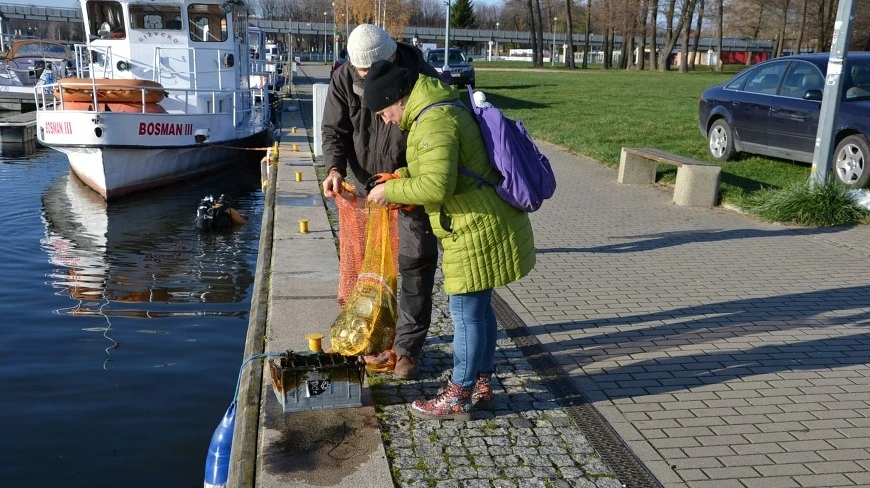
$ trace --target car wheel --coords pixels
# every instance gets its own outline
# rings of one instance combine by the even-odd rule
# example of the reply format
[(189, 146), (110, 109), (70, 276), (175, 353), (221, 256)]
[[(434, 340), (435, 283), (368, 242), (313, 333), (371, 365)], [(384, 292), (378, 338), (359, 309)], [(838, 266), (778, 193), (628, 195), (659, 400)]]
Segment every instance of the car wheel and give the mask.
[(711, 126), (708, 133), (708, 147), (710, 155), (715, 159), (719, 161), (727, 161), (733, 159), (736, 154), (734, 147), (733, 132), (728, 122), (724, 119), (718, 119)]
[(870, 170), (866, 167), (867, 159), (870, 155), (870, 148), (865, 138), (861, 135), (852, 135), (843, 139), (837, 146), (834, 155), (834, 167), (837, 178), (842, 184), (853, 187), (860, 188), (865, 187), (870, 179)]

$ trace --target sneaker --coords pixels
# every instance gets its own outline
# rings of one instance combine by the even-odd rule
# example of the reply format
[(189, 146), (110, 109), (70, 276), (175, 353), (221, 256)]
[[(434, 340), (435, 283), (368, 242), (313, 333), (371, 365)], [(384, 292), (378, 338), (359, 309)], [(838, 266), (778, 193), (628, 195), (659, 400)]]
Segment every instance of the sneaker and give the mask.
[(410, 406), (410, 411), (412, 415), (418, 418), (433, 420), (445, 420), (468, 421), (472, 419), (472, 412), (471, 398), (473, 387), (463, 389), (448, 380), (433, 399), (428, 401), (418, 400), (413, 401)]
[(399, 356), (398, 360), (393, 370), (393, 376), (398, 379), (411, 380), (416, 379), (419, 373), (419, 365), (417, 361), (408, 356)]

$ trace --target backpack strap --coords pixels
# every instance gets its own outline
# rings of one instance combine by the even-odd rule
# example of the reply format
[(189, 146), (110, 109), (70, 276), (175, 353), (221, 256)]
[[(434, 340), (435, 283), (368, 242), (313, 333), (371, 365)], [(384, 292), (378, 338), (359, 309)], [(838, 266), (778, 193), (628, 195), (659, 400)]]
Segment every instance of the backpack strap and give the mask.
[(432, 108), (439, 106), (443, 106), (448, 105), (457, 106), (463, 108), (467, 108), (462, 102), (456, 101), (446, 101), (444, 102), (437, 102), (430, 105), (421, 110), (419, 114), (415, 117), (413, 122), (416, 123), (419, 118), (426, 112)]
[[(459, 173), (465, 176), (477, 181), (477, 187), (479, 188), (484, 184), (488, 184), (496, 188), (497, 183), (486, 179), (474, 172), (464, 167), (459, 167), (458, 169)], [(415, 117), (414, 122), (416, 123), (419, 118), (427, 111), (432, 108), (439, 106), (450, 105), (468, 109), (468, 107), (459, 101), (448, 101), (444, 102), (437, 102), (430, 105), (421, 110), (419, 114)], [(472, 87), (468, 87), (472, 105), (476, 109), (472, 95)]]

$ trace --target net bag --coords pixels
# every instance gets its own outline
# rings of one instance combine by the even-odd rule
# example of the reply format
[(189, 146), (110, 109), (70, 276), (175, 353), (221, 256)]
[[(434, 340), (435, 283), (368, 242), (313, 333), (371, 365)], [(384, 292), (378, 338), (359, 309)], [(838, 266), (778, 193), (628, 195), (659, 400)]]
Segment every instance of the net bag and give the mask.
[[(351, 188), (347, 188), (334, 198), (338, 212), (339, 230), (339, 276), (337, 293), (339, 306), (344, 307), (360, 273), (365, 253), (366, 240), (365, 239), (366, 225), (368, 213), (365, 197), (356, 195)], [(391, 226), (390, 231), (390, 241), (395, 265), (397, 269), (398, 249), (398, 241), (397, 210), (389, 210)]]
[(392, 244), (393, 212), (381, 205), (368, 203), (367, 208), (365, 251), (360, 272), (350, 294), (330, 330), (330, 336), (332, 351), (345, 355), (370, 355), (389, 350), (394, 339), (397, 319), (397, 273)]

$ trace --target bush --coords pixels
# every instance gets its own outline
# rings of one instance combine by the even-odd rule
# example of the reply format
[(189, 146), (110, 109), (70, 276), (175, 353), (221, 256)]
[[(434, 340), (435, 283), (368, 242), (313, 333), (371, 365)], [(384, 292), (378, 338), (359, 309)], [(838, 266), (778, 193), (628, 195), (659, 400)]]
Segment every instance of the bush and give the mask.
[(850, 194), (850, 189), (836, 182), (833, 178), (829, 178), (823, 185), (811, 185), (809, 181), (795, 183), (780, 190), (766, 189), (740, 199), (738, 203), (744, 210), (765, 221), (774, 222), (792, 223), (807, 226), (822, 227), (853, 224), (870, 222), (870, 211), (856, 204)]

